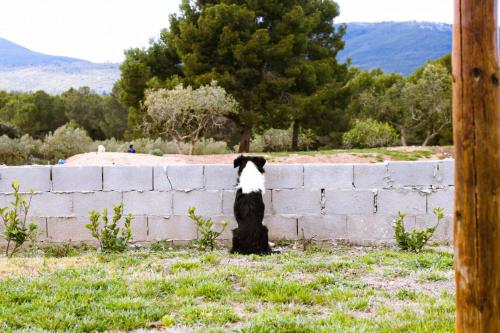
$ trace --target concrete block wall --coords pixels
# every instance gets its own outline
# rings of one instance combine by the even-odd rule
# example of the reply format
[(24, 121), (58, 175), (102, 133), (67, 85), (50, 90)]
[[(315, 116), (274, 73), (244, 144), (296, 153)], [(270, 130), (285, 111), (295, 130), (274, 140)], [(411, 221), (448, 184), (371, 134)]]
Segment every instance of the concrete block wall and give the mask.
[[(0, 167), (0, 206), (6, 206), (12, 199), (11, 181), (19, 180), (23, 192), (34, 190), (30, 217), (39, 227), (39, 240), (48, 242), (91, 241), (92, 237), (86, 228), (89, 211), (108, 209), (111, 213), (113, 205), (124, 202), (124, 212), (134, 215), (133, 236), (135, 241), (150, 241), (163, 240), (188, 241), (197, 237), (195, 226), (187, 215), (188, 208), (194, 206), (199, 214), (213, 219), (217, 224), (224, 219), (230, 223), (222, 238), (231, 239), (230, 229), (236, 227), (232, 209), (235, 194), (236, 170), (230, 165), (170, 165), (166, 166), (106, 166), (102, 167), (46, 166)], [(303, 238), (321, 240), (344, 240), (361, 244), (393, 242), (392, 222), (400, 210), (407, 212), (406, 225), (410, 228), (421, 228), (435, 224), (432, 208), (443, 207), (446, 211), (446, 218), (439, 227), (435, 239), (445, 241), (451, 240), (453, 207), (453, 160), (417, 162), (392, 162), (376, 164), (305, 164), (283, 165), (270, 164), (266, 165), (265, 222), (270, 231), (270, 238), (293, 240)]]

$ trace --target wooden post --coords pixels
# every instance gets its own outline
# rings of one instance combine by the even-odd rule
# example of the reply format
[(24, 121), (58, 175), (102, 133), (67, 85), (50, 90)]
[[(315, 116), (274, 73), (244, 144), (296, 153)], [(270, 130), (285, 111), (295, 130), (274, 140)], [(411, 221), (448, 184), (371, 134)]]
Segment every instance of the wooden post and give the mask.
[(453, 76), (454, 80), (453, 105), (455, 152), (455, 204), (454, 231), (457, 308), (456, 313), (456, 331), (460, 333), (500, 332), (500, 90), (499, 81), (500, 77), (498, 51), (497, 0), (455, 0), (455, 18), (453, 44)]

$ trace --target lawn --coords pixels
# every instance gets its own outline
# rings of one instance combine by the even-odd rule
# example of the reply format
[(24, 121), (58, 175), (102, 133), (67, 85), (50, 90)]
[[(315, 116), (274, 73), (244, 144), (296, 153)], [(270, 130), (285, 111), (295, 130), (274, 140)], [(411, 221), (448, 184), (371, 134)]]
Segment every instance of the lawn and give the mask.
[(287, 246), (281, 253), (263, 257), (230, 255), (223, 249), (211, 253), (201, 252), (188, 248), (173, 248), (158, 242), (150, 248), (135, 249), (122, 254), (100, 254), (90, 248), (56, 247), (27, 251), (12, 259), (0, 257), (0, 332), (22, 331), (37, 332), (145, 331), (260, 332), (449, 332), (454, 330), (453, 256), (449, 248), (431, 248), (419, 254), (404, 253), (391, 248), (377, 248), (311, 245), (304, 252), (301, 247)]

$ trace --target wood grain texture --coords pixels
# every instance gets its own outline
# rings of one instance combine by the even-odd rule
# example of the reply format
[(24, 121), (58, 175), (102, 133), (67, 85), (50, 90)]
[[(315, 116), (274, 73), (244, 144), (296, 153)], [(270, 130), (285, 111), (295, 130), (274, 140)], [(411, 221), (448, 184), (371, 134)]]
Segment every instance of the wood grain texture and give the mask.
[(456, 332), (500, 332), (500, 99), (497, 21), (497, 0), (455, 0), (455, 20), (453, 42), (453, 116), (456, 166), (455, 179), (455, 212), (454, 231), (457, 307)]

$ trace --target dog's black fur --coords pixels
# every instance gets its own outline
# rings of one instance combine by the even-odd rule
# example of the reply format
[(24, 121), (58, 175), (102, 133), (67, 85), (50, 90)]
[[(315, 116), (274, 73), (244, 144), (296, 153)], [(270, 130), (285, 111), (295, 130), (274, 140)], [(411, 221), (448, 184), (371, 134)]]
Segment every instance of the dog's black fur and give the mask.
[[(265, 205), (263, 199), (261, 191), (244, 194), (241, 188), (238, 188), (234, 204), (234, 213), (238, 224), (237, 228), (233, 230), (233, 241), (231, 253), (252, 254), (271, 254), (271, 249), (268, 242), (268, 228), (262, 224), (264, 216)], [(261, 174), (263, 174), (266, 161), (263, 157), (254, 157), (240, 156), (234, 160), (234, 167), (238, 168), (238, 183), (239, 177), (249, 161), (253, 162)]]

